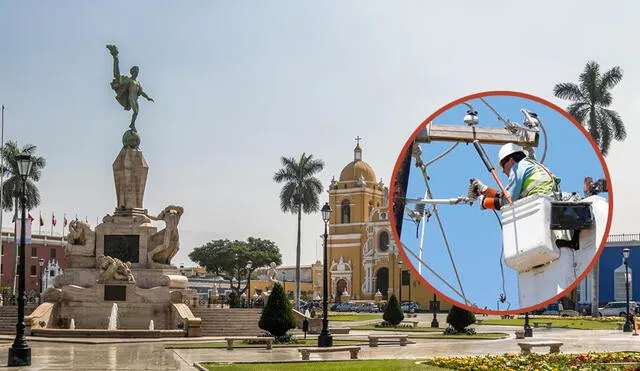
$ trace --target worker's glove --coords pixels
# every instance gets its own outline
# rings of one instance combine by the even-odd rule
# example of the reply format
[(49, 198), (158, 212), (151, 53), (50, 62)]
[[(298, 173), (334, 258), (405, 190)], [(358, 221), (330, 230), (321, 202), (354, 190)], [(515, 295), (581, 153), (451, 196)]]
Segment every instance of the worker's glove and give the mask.
[(478, 198), (479, 204), (479, 206), (481, 210), (485, 210), (487, 208), (484, 205), (484, 201), (486, 197), (486, 196), (483, 195)]
[(488, 189), (488, 186), (484, 185), (479, 179), (475, 178), (473, 180), (472, 178), (468, 189), (468, 197), (471, 199), (476, 199)]

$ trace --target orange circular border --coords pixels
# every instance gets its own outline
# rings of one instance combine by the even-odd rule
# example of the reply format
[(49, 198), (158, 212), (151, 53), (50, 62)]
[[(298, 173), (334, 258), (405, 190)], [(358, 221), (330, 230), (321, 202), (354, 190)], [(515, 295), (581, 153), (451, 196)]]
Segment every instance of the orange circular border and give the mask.
[[(396, 179), (400, 165), (420, 131), (435, 118), (445, 111), (468, 100), (488, 96), (514, 96), (535, 101), (553, 109), (564, 116), (578, 128), (589, 142), (598, 156), (604, 172), (607, 183), (609, 199), (608, 204), (609, 208), (608, 212), (607, 223), (602, 240), (595, 256), (589, 265), (581, 275), (574, 283), (560, 293), (537, 305), (519, 309), (502, 311), (498, 310), (487, 310), (462, 304), (443, 294), (427, 282), (425, 278), (417, 272), (404, 250), (398, 234), (395, 222), (395, 217), (390, 218), (391, 231), (402, 257), (406, 261), (414, 276), (419, 278), (422, 283), (436, 294), (451, 304), (478, 314), (509, 315), (520, 314), (542, 308), (559, 299), (572, 290), (586, 277), (599, 259), (605, 247), (609, 234), (612, 220), (613, 206), (613, 189), (608, 168), (600, 150), (589, 134), (579, 122), (563, 109), (550, 102), (538, 97), (524, 93), (512, 91), (487, 91), (462, 97), (442, 107), (422, 122), (409, 138), (402, 149), (393, 170), (390, 183), (389, 195), (394, 195)], [(395, 215), (393, 208), (395, 201), (391, 196), (388, 208), (389, 215)]]

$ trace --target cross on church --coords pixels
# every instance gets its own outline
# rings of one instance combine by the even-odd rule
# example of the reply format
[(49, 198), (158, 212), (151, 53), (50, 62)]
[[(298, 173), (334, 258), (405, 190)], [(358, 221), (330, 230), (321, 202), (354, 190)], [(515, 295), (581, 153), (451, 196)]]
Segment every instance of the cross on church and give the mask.
[(358, 136), (354, 139), (357, 141), (357, 145), (359, 145), (359, 140), (363, 139), (362, 138)]

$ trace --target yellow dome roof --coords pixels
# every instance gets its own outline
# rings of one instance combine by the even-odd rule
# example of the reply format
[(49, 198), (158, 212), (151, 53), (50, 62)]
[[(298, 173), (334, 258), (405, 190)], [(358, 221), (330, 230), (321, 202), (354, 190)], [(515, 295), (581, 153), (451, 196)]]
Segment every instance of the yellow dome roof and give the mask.
[(359, 160), (355, 160), (345, 166), (340, 175), (339, 181), (356, 181), (360, 178), (361, 174), (366, 182), (376, 182), (376, 177), (375, 173), (373, 169), (370, 165), (363, 161)]

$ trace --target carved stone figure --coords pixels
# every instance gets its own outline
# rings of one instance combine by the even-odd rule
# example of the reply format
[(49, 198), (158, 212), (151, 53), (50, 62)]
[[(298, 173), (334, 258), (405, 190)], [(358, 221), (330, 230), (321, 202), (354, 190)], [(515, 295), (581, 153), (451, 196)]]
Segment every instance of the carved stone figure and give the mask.
[(95, 242), (95, 231), (85, 222), (77, 220), (72, 220), (69, 225), (69, 232), (67, 236), (67, 244), (65, 247), (65, 257), (70, 268), (79, 268), (83, 267), (87, 268), (91, 267), (95, 267)]
[(114, 45), (108, 45), (106, 46), (113, 58), (113, 79), (111, 83), (111, 87), (116, 93), (116, 100), (126, 111), (133, 110), (130, 128), (132, 131), (136, 132), (135, 123), (139, 109), (138, 102), (138, 97), (142, 96), (153, 103), (155, 101), (143, 91), (141, 83), (137, 79), (139, 72), (139, 66), (133, 66), (130, 70), (131, 76), (120, 75), (118, 53), (118, 48)]
[(165, 223), (165, 228), (149, 237), (149, 244), (148, 261), (163, 264), (170, 264), (172, 259), (177, 253), (179, 249), (179, 241), (178, 224), (184, 211), (182, 206), (168, 205), (157, 217), (146, 215), (153, 220), (163, 220)]
[(276, 269), (276, 265), (273, 261), (271, 264), (270, 262), (270, 267), (267, 274), (268, 274), (268, 278), (270, 282), (275, 283), (275, 282), (279, 282), (276, 278), (277, 273)]
[(123, 262), (117, 258), (113, 258), (109, 256), (102, 256), (100, 262), (100, 272), (98, 280), (98, 283), (103, 283), (113, 281), (122, 281), (135, 283), (135, 279), (130, 269), (132, 264), (129, 262)]

